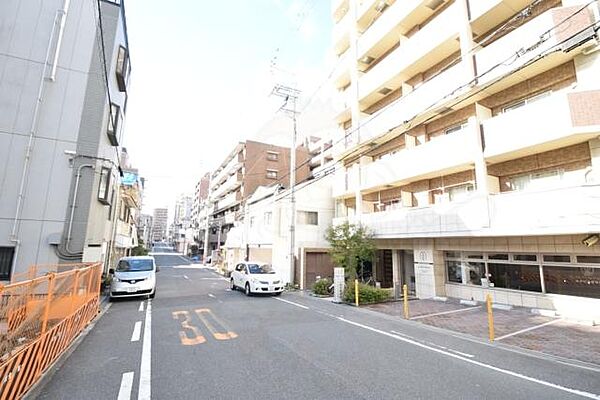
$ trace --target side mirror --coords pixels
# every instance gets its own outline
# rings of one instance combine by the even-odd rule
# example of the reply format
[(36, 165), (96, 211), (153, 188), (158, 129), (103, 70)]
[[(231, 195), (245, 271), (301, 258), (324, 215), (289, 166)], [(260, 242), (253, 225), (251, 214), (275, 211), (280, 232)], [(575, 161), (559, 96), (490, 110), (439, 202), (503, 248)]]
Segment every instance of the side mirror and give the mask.
[(247, 269), (245, 272), (246, 276), (248, 273)]
[(109, 268), (109, 274), (114, 274), (115, 270), (111, 268), (110, 270)]

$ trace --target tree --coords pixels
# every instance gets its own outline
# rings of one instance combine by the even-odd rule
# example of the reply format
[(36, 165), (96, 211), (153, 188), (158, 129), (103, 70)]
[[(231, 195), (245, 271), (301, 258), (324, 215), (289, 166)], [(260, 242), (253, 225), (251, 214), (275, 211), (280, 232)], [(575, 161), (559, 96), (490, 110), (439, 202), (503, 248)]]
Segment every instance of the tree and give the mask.
[(132, 247), (131, 254), (133, 256), (144, 256), (148, 255), (148, 251), (144, 245), (144, 242), (140, 239), (139, 238), (138, 244), (139, 245), (133, 248)]
[(357, 275), (357, 266), (364, 261), (371, 261), (376, 251), (371, 232), (366, 227), (345, 222), (343, 224), (329, 227), (326, 234), (326, 239), (329, 243), (331, 247), (330, 253), (334, 264), (339, 267), (344, 267), (346, 276), (350, 279), (355, 279)]

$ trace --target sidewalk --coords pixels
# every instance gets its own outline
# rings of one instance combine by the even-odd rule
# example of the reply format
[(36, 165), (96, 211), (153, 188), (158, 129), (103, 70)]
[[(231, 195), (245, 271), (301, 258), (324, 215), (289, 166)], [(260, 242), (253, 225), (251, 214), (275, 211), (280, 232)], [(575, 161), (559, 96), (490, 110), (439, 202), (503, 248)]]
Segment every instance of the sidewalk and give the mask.
[[(559, 318), (534, 314), (527, 308), (514, 308), (510, 310), (493, 309), (495, 333), (495, 342), (506, 344), (565, 358), (586, 362), (600, 366), (600, 326), (587, 326)], [(452, 331), (464, 333), (485, 340), (489, 340), (488, 319), (485, 303), (472, 306), (459, 304), (457, 300), (449, 299), (445, 302), (432, 300), (409, 300), (410, 319), (418, 322)], [(404, 318), (402, 302), (393, 302), (364, 306), (375, 311), (400, 318)]]

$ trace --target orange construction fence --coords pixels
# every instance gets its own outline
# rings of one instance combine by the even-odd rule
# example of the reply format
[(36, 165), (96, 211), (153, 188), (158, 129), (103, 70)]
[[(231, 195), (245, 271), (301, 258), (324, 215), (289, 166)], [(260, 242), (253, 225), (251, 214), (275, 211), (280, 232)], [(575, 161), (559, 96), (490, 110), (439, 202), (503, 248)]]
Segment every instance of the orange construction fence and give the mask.
[[(72, 264), (66, 267), (60, 265), (55, 268), (31, 268), (27, 273), (30, 279), (22, 280), (0, 287), (0, 400), (21, 398), (43, 373), (61, 354), (98, 313), (101, 285), (102, 263), (92, 264)], [(40, 271), (44, 271), (47, 275), (34, 277)], [(67, 268), (64, 272), (54, 272), (63, 268)]]

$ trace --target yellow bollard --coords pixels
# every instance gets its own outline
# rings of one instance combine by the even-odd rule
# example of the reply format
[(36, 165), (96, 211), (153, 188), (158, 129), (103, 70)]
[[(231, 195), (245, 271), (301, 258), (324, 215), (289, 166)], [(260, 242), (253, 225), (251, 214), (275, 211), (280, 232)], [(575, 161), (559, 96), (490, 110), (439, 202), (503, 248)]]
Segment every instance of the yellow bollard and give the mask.
[(359, 290), (358, 279), (355, 279), (355, 304), (358, 308), (359, 304)]
[(494, 331), (494, 324), (492, 306), (492, 299), (490, 294), (487, 294), (486, 296), (487, 310), (488, 318), (489, 338), (491, 342), (493, 342), (495, 338)]
[(406, 284), (404, 284), (403, 287), (403, 303), (404, 315), (405, 319), (409, 319), (409, 315), (408, 298), (408, 289)]

